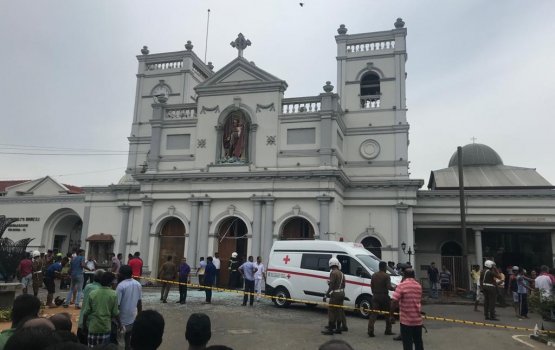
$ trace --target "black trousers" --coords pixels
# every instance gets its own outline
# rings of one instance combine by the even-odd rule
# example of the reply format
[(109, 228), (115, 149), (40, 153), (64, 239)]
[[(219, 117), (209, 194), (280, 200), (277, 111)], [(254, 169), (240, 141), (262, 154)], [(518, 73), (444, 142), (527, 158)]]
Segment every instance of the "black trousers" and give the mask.
[[(186, 302), (187, 294), (187, 285), (185, 284), (180, 284), (179, 287), (180, 298), (179, 301), (182, 302)], [(180, 283), (187, 283), (186, 279), (185, 281), (180, 281)]]
[[(254, 301), (254, 287), (255, 283), (254, 280), (249, 280), (245, 278), (244, 283), (245, 281), (245, 286), (244, 291), (247, 292), (244, 294), (243, 301), (243, 305), (246, 305), (247, 301), (248, 298), (249, 300), (249, 295), (250, 297), (250, 305), (253, 305)], [(251, 293), (249, 294), (251, 295), (245, 294), (247, 293)]]
[(206, 297), (205, 301), (209, 303), (211, 303), (212, 293), (212, 287), (211, 283), (204, 283), (203, 285), (209, 288), (204, 288)]
[(415, 350), (424, 350), (422, 338), (422, 326), (409, 326), (400, 324), (401, 336), (403, 344), (403, 350), (412, 350), (414, 345)]
[(519, 315), (522, 316), (527, 316), (528, 314), (528, 297), (527, 293), (518, 293), (519, 303)]
[(483, 286), (482, 289), (484, 296), (484, 312), (485, 318), (494, 318), (496, 317), (495, 308), (496, 304), (497, 290), (495, 286)]

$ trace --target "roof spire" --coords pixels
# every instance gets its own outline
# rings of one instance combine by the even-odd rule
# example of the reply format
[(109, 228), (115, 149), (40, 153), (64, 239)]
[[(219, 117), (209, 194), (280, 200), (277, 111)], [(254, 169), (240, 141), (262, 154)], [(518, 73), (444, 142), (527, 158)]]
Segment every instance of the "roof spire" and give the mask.
[(249, 46), (251, 46), (251, 41), (247, 39), (245, 39), (244, 35), (241, 33), (239, 33), (237, 38), (229, 44), (238, 50), (238, 57), (243, 57), (243, 51)]

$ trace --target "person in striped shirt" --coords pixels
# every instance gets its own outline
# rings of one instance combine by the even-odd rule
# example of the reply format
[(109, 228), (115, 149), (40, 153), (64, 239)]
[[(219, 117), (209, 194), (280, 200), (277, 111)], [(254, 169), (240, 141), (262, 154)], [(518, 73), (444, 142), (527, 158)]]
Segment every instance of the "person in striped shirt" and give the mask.
[(422, 331), (421, 303), (422, 293), (422, 287), (415, 279), (415, 273), (412, 267), (404, 270), (404, 279), (397, 287), (393, 294), (392, 299), (390, 313), (390, 317), (393, 317), (394, 310), (399, 306), (400, 314), (400, 327), (404, 350), (412, 350), (414, 345), (414, 349), (419, 350), (423, 350)]

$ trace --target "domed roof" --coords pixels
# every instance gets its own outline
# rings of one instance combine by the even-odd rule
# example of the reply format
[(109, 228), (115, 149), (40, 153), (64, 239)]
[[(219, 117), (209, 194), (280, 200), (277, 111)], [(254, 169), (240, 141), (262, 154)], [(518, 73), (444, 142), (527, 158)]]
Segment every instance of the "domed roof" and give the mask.
[(118, 185), (134, 185), (139, 183), (133, 178), (131, 174), (126, 173), (123, 177), (119, 180)]
[[(488, 165), (492, 166), (499, 165), (503, 165), (503, 162), (501, 158), (492, 148), (488, 146), (483, 144), (474, 143), (466, 145), (462, 148), (462, 156), (463, 166), (473, 166)], [(449, 167), (458, 166), (458, 162), (457, 151), (452, 156), (449, 162)]]

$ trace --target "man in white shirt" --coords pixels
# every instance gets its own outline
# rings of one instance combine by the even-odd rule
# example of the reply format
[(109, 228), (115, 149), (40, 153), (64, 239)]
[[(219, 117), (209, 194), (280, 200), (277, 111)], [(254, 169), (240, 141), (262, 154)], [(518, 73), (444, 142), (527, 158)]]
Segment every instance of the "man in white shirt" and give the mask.
[(552, 292), (552, 288), (553, 284), (551, 278), (549, 274), (549, 268), (545, 265), (541, 265), (541, 272), (539, 276), (535, 280), (535, 287), (540, 291), (541, 299), (547, 299), (551, 298)]
[(258, 256), (257, 259), (256, 265), (257, 270), (255, 274), (255, 281), (256, 301), (260, 301), (262, 289), (262, 287), (266, 278), (265, 273), (265, 268), (264, 264), (263, 264), (260, 256)]
[(216, 269), (215, 283), (213, 284), (217, 287), (219, 286), (220, 278), (220, 272), (221, 262), (219, 258), (219, 253), (215, 251), (213, 259), (213, 263)]
[(125, 349), (130, 350), (131, 346), (130, 341), (132, 328), (137, 314), (142, 311), (142, 288), (139, 282), (132, 278), (132, 271), (130, 266), (126, 265), (120, 267), (119, 273), (121, 278), (124, 279), (117, 285), (116, 292), (120, 311), (119, 315), (122, 327), (125, 327)]

